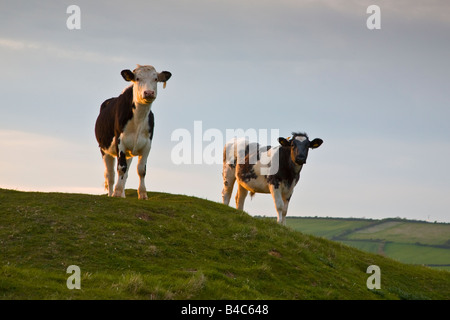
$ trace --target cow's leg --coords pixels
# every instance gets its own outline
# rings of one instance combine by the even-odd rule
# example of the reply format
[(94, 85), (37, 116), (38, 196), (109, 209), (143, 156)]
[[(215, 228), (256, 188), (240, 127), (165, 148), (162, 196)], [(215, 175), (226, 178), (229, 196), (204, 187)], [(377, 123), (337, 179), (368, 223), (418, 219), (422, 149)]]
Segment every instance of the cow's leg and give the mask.
[(238, 188), (236, 196), (236, 208), (239, 210), (243, 210), (244, 208), (244, 204), (246, 197), (248, 193), (248, 190), (246, 189), (238, 183)]
[(117, 170), (118, 176), (118, 180), (115, 187), (113, 195), (115, 197), (120, 197), (125, 198), (125, 186), (128, 175), (128, 170), (130, 166), (132, 159), (131, 157), (127, 159), (124, 152), (120, 150), (118, 157)]
[(285, 225), (286, 225), (286, 217), (289, 204), (289, 200), (287, 199), (285, 200), (284, 201), (284, 206), (282, 212), (282, 222), (283, 220), (282, 224)]
[(103, 161), (105, 165), (105, 171), (104, 175), (105, 179), (105, 189), (108, 190), (108, 196), (112, 196), (113, 194), (114, 187), (115, 173), (114, 169), (115, 161), (115, 157), (112, 156), (108, 154), (102, 152)]
[[(277, 213), (277, 222), (283, 225), (285, 225), (285, 214), (283, 215), (285, 207), (285, 200), (284, 202), (281, 192), (280, 188), (276, 188), (272, 185), (270, 185), (269, 189), (274, 201), (275, 206)], [(287, 211), (287, 205), (286, 207), (286, 213)]]
[(140, 181), (139, 182), (138, 195), (139, 199), (145, 200), (148, 199), (145, 183), (146, 167), (149, 151), (144, 154), (140, 156), (139, 155), (137, 169)]
[(223, 168), (223, 188), (222, 192), (223, 204), (229, 205), (234, 185), (236, 179), (235, 174), (235, 168), (228, 164), (224, 163)]
[(282, 212), (282, 224), (285, 225), (286, 225), (286, 217), (290, 200), (292, 196), (293, 192), (293, 186), (290, 191), (286, 194), (282, 194), (282, 198), (284, 202), (284, 206)]

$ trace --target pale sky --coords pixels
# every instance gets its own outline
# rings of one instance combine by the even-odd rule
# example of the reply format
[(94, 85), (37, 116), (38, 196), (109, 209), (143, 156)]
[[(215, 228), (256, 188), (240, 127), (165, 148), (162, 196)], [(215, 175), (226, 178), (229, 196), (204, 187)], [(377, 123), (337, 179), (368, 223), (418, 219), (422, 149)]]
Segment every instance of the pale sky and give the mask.
[[(146, 179), (148, 190), (190, 195), (221, 202), (222, 164), (173, 164), (170, 153), (177, 143), (171, 140), (171, 134), (180, 127), (194, 134), (194, 121), (202, 121), (203, 130), (216, 129), (224, 133), (228, 129), (278, 130), (286, 138), (293, 131), (306, 131), (311, 138), (322, 138), (325, 142), (319, 149), (311, 151), (291, 200), (288, 216), (353, 217), (379, 218), (396, 217), (424, 220), (450, 222), (450, 16), (450, 2), (425, 0), (371, 1), (230, 0), (65, 1), (8, 1), (0, 0), (0, 97), (0, 188), (103, 194), (103, 165), (94, 133), (94, 125), (101, 104), (105, 99), (119, 95), (128, 84), (120, 76), (121, 69), (135, 69), (136, 64), (149, 64), (173, 74), (165, 89), (159, 88), (157, 100), (153, 104), (156, 126)], [(270, 194), (257, 194), (253, 199), (247, 198), (245, 210), (253, 215), (277, 216)], [(69, 30), (66, 25), (68, 5), (77, 4), (81, 10), (81, 30)], [(377, 4), (381, 10), (381, 30), (369, 30), (366, 25), (368, 5)], [(137, 189), (138, 183), (134, 160), (126, 187)]]

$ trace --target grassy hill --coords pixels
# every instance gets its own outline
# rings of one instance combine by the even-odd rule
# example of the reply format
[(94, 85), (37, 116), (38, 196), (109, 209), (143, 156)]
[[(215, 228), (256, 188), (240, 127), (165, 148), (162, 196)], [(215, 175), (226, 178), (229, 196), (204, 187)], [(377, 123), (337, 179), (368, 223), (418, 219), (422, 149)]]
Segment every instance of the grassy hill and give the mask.
[(298, 231), (323, 237), (347, 244), (363, 250), (384, 255), (406, 263), (421, 264), (450, 271), (450, 223), (431, 223), (420, 221), (397, 219), (370, 220), (364, 219), (324, 218), (292, 217), (287, 219), (287, 225)]
[[(0, 299), (448, 299), (450, 295), (450, 273), (420, 266), (406, 265), (382, 256), (364, 252), (337, 242), (305, 234), (277, 225), (273, 219), (257, 219), (221, 204), (192, 197), (159, 193), (149, 193), (149, 201), (138, 201), (134, 190), (127, 190), (127, 199), (78, 194), (22, 192), (0, 189)], [(66, 285), (68, 265), (78, 265), (81, 270), (81, 290), (69, 290)], [(371, 264), (381, 268), (381, 290), (369, 290), (365, 284), (369, 275), (366, 271)]]

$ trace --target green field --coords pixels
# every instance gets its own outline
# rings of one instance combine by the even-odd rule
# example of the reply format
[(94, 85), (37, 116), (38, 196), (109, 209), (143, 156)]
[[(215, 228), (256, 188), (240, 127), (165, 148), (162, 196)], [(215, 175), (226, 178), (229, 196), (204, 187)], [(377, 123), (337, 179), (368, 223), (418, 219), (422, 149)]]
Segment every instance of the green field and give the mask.
[[(305, 234), (279, 225), (272, 219), (259, 219), (221, 204), (193, 197), (151, 192), (147, 201), (138, 201), (135, 190), (127, 190), (127, 199), (80, 194), (22, 192), (0, 189), (0, 300), (19, 299), (207, 299), (325, 299), (448, 299), (450, 295), (450, 273), (421, 266), (408, 265), (380, 255), (368, 253), (325, 238)], [(75, 264), (81, 269), (81, 290), (68, 290), (66, 283), (68, 278), (67, 267)], [(381, 289), (367, 289), (366, 282), (369, 276), (366, 272), (369, 265), (378, 265), (382, 273)]]
[(345, 240), (340, 240), (339, 242), (346, 244), (346, 245), (354, 247), (359, 249), (365, 251), (378, 254), (379, 252), (380, 254), (380, 248), (384, 247), (383, 246), (383, 243), (378, 242), (374, 241), (365, 241), (351, 240), (353, 241)]
[(287, 225), (294, 229), (305, 233), (332, 239), (368, 252), (384, 255), (405, 263), (427, 265), (434, 268), (449, 270), (450, 264), (450, 224), (440, 223), (431, 223), (398, 219), (370, 220), (331, 218), (306, 218), (292, 217), (287, 219)]
[(413, 264), (436, 265), (450, 265), (450, 249), (432, 247), (401, 243), (387, 243), (384, 249), (385, 255), (400, 261)]
[(346, 237), (349, 239), (381, 239), (385, 241), (389, 241), (403, 243), (417, 243), (429, 245), (449, 245), (450, 249), (450, 224), (443, 224), (420, 222), (388, 221), (355, 232)]
[(357, 220), (335, 219), (299, 218), (293, 218), (287, 217), (287, 225), (292, 228), (299, 231), (310, 234), (323, 237), (330, 239), (343, 233), (347, 231), (371, 225), (373, 221), (365, 220)]

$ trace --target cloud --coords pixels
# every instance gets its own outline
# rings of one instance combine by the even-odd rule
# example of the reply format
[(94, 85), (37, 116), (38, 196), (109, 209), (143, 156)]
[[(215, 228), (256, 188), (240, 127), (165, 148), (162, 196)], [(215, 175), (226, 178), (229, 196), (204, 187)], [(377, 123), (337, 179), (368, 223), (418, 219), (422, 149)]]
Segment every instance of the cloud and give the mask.
[(25, 40), (5, 38), (0, 38), (0, 47), (10, 50), (19, 51), (27, 51), (28, 54), (32, 54), (39, 53), (44, 55), (47, 57), (52, 57), (80, 61), (95, 63), (118, 63), (128, 61), (124, 57), (105, 54), (104, 52), (88, 51), (90, 50), (71, 48), (66, 46), (56, 45), (53, 43), (40, 42)]

